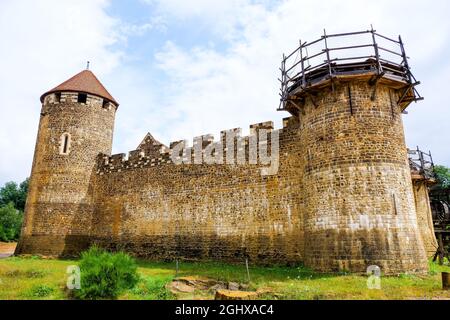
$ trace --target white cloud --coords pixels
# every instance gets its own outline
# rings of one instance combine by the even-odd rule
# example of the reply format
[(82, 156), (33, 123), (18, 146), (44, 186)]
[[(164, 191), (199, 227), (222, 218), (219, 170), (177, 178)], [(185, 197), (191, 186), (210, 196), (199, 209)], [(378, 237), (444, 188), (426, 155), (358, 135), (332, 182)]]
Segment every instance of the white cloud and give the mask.
[(147, 32), (151, 31), (156, 30), (160, 32), (163, 32), (167, 30), (167, 24), (162, 16), (155, 16), (150, 19), (150, 21), (145, 23), (139, 24), (129, 23), (125, 21), (120, 21), (120, 31), (118, 35), (121, 41), (127, 42), (129, 36), (144, 36)]
[[(215, 7), (208, 1), (196, 1), (190, 6), (191, 2), (172, 0), (157, 2), (161, 11), (175, 19), (194, 16), (215, 29), (230, 44), (225, 52), (214, 49), (207, 45), (186, 49), (171, 41), (156, 55), (159, 65), (171, 77), (171, 84), (166, 89), (170, 94), (164, 110), (171, 110), (174, 114), (183, 115), (183, 119), (174, 119), (171, 132), (164, 134), (173, 140), (238, 126), (245, 127), (250, 123), (280, 118), (286, 114), (275, 113), (278, 103), (278, 68), (282, 52), (288, 52), (296, 46), (299, 38), (310, 41), (319, 37), (325, 27), (329, 33), (345, 32), (369, 29), (371, 23), (381, 33), (393, 37), (402, 34), (416, 77), (424, 83), (418, 89), (429, 97), (423, 102), (411, 106), (409, 115), (405, 116), (408, 144), (417, 144), (426, 149), (431, 147), (437, 161), (450, 165), (450, 155), (447, 149), (449, 138), (441, 130), (446, 127), (450, 112), (443, 103), (436, 107), (446, 89), (449, 62), (441, 54), (449, 42), (450, 23), (447, 17), (450, 7), (447, 1), (436, 1), (431, 4), (423, 1), (328, 1), (324, 2), (288, 0), (265, 7), (259, 2), (239, 1), (239, 8), (233, 7), (236, 3), (227, 4), (227, 8)], [(432, 72), (438, 62), (441, 72)], [(239, 37), (229, 37), (229, 34), (239, 34)], [(227, 21), (233, 21), (231, 30)], [(225, 14), (217, 15), (222, 9)], [(169, 122), (169, 116), (164, 121)]]
[(33, 1), (0, 1), (0, 38), (2, 42), (0, 53), (0, 96), (1, 100), (0, 115), (2, 122), (0, 128), (0, 149), (2, 153), (0, 160), (0, 183), (10, 180), (21, 180), (29, 175), (37, 131), (40, 109), (41, 108), (39, 98), (42, 93), (83, 69), (87, 60), (93, 61), (96, 73), (100, 75), (110, 72), (117, 64), (121, 53), (110, 51), (109, 46), (115, 43), (117, 36), (114, 30), (118, 22), (104, 13), (109, 1), (100, 0), (68, 1), (49, 0)]
[(421, 85), (417, 87), (422, 95), (425, 97), (425, 100), (411, 105), (408, 109), (408, 115), (403, 116), (407, 145), (413, 149), (417, 146), (427, 152), (430, 150), (432, 154), (434, 162), (438, 164), (444, 164), (450, 167), (450, 136), (449, 132), (450, 114), (450, 105), (445, 96), (447, 91), (446, 86), (449, 80), (450, 68), (450, 62), (439, 64), (438, 68), (422, 75), (418, 80), (422, 81)]
[(140, 0), (144, 3), (152, 5), (153, 11), (153, 17), (170, 17), (181, 23), (191, 20), (195, 20), (196, 24), (206, 26), (223, 37), (228, 38), (232, 36), (232, 33), (240, 23), (240, 10), (244, 8), (249, 8), (249, 0), (230, 0), (222, 1), (200, 0), (181, 1), (179, 0)]

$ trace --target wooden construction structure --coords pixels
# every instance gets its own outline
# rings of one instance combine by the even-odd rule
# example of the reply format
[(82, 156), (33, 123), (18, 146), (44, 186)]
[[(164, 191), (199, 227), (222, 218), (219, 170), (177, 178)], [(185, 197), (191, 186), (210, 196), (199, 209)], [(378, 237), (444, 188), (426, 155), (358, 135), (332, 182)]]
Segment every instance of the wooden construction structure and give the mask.
[(315, 93), (330, 85), (333, 91), (337, 82), (354, 77), (367, 76), (369, 83), (374, 86), (371, 100), (375, 100), (377, 82), (388, 83), (392, 87), (399, 91), (399, 98), (396, 102), (403, 112), (410, 103), (423, 99), (415, 88), (420, 84), (411, 73), (401, 36), (397, 40), (381, 35), (372, 28), (370, 30), (336, 34), (327, 34), (325, 30), (323, 35), (318, 39), (311, 42), (299, 40), (299, 46), (289, 54), (283, 56), (280, 70), (281, 74), (280, 105), (278, 109), (286, 111), (298, 116), (301, 105), (306, 97), (314, 97)]
[(418, 146), (416, 150), (408, 150), (409, 163), (413, 180), (417, 180), (426, 181), (426, 183), (430, 188), (430, 203), (432, 210), (432, 214), (435, 234), (436, 236), (438, 247), (433, 257), (433, 261), (439, 260), (439, 264), (443, 264), (445, 256), (450, 262), (450, 254), (448, 249), (450, 245), (450, 190), (443, 190), (436, 185), (436, 181), (432, 156), (430, 150), (428, 153), (421, 151)]

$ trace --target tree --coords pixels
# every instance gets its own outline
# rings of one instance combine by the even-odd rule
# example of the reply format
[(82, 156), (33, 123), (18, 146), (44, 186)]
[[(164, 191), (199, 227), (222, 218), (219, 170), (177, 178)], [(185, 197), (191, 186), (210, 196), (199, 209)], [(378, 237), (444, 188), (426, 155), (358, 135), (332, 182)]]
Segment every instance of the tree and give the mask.
[(23, 217), (23, 213), (15, 208), (12, 202), (1, 207), (0, 208), (0, 241), (11, 241), (18, 240), (22, 223)]
[(28, 189), (29, 180), (28, 178), (18, 185), (16, 182), (7, 182), (0, 190), (0, 206), (4, 206), (10, 204), (8, 203), (13, 203), (14, 207), (20, 211), (24, 211), (25, 205)]
[(434, 167), (434, 172), (436, 175), (437, 180), (438, 184), (442, 189), (446, 189), (450, 188), (450, 168), (441, 165), (437, 165), (435, 166)]
[(28, 189), (29, 180), (28, 178), (18, 185), (16, 182), (7, 182), (0, 190), (0, 241), (13, 241), (18, 240), (23, 219), (23, 215)]

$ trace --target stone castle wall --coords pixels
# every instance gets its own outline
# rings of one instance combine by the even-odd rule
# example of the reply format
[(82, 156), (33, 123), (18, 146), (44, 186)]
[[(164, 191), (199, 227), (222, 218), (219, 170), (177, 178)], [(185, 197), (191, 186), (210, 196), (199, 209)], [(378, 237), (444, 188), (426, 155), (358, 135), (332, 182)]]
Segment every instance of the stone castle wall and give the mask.
[[(96, 200), (95, 217), (93, 233), (103, 245), (123, 248), (143, 257), (162, 259), (213, 259), (218, 258), (230, 261), (243, 261), (246, 257), (253, 261), (276, 263), (298, 262), (303, 260), (303, 235), (301, 185), (302, 168), (300, 163), (296, 160), (300, 152), (298, 140), (298, 127), (295, 123), (280, 130), (280, 153), (282, 165), (276, 175), (261, 176), (261, 165), (201, 164), (173, 164), (168, 152), (157, 158), (146, 157), (135, 150), (125, 161), (124, 155), (116, 155), (101, 159), (95, 182)], [(246, 144), (246, 159), (248, 163), (248, 144)], [(223, 152), (224, 162), (229, 150)]]
[[(334, 91), (323, 89), (320, 94), (311, 95), (300, 107), (300, 116), (286, 119), (284, 127), (279, 130), (279, 169), (271, 174), (262, 174), (263, 165), (249, 164), (250, 137), (242, 138), (246, 164), (174, 164), (169, 150), (160, 144), (151, 144), (150, 135), (146, 137), (138, 150), (123, 154), (109, 156), (110, 152), (115, 109), (93, 100), (92, 108), (73, 102), (71, 94), (55, 104), (50, 98), (44, 102), (30, 186), (25, 225), (17, 253), (74, 254), (94, 243), (112, 249), (123, 249), (141, 257), (156, 259), (217, 259), (229, 261), (242, 261), (247, 258), (254, 263), (303, 263), (320, 271), (348, 270), (354, 272), (365, 272), (368, 265), (378, 264), (384, 273), (421, 272), (427, 268), (424, 246), (417, 223), (416, 208), (404, 140), (400, 108), (392, 102), (397, 100), (395, 91), (380, 84), (372, 98), (373, 87), (363, 80), (335, 84)], [(62, 156), (57, 153), (59, 135), (66, 131), (71, 132), (73, 144), (69, 156)], [(255, 135), (262, 129), (272, 129), (269, 122), (250, 127)], [(193, 141), (207, 147), (214, 142), (209, 135)], [(223, 148), (223, 157), (239, 151)], [(204, 155), (189, 151), (197, 161)], [(261, 140), (258, 145), (268, 144), (270, 150), (270, 141)], [(187, 154), (182, 154), (179, 161), (186, 160)], [(219, 138), (225, 143), (225, 134)]]
[(423, 240), (426, 252), (428, 257), (432, 257), (437, 250), (438, 246), (434, 230), (434, 226), (431, 212), (430, 201), (428, 191), (428, 184), (426, 180), (418, 179), (413, 179), (413, 187), (416, 210), (419, 229)]

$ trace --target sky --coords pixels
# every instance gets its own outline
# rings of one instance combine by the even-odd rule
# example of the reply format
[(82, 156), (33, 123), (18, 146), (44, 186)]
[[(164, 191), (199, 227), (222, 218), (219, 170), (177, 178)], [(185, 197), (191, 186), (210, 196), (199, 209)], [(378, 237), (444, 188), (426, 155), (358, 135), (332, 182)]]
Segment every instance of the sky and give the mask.
[(450, 34), (450, 1), (438, 0), (431, 2), (410, 0), (388, 1), (338, 0), (321, 1), (297, 0), (272, 1), (266, 0), (133, 0), (0, 0), (0, 184), (10, 181), (21, 181), (30, 175), (40, 111), (40, 95), (84, 69), (89, 59), (91, 69), (120, 104), (116, 117), (113, 147), (113, 153), (127, 152), (135, 149), (148, 131), (164, 144), (183, 139), (191, 141), (194, 136), (211, 133), (217, 138), (221, 130), (239, 127), (247, 134), (249, 124), (272, 120), (278, 128), (287, 113), (276, 111), (279, 103), (279, 68), (282, 54), (292, 51), (301, 39), (311, 41), (322, 35), (324, 27), (330, 33), (366, 30), (372, 25), (379, 33), (392, 37), (402, 36), (414, 75), (422, 84), (417, 88), (425, 100), (411, 105), (403, 118), (408, 146), (432, 151), (434, 163), (450, 166), (449, 138), (450, 110), (446, 96), (450, 75)]

